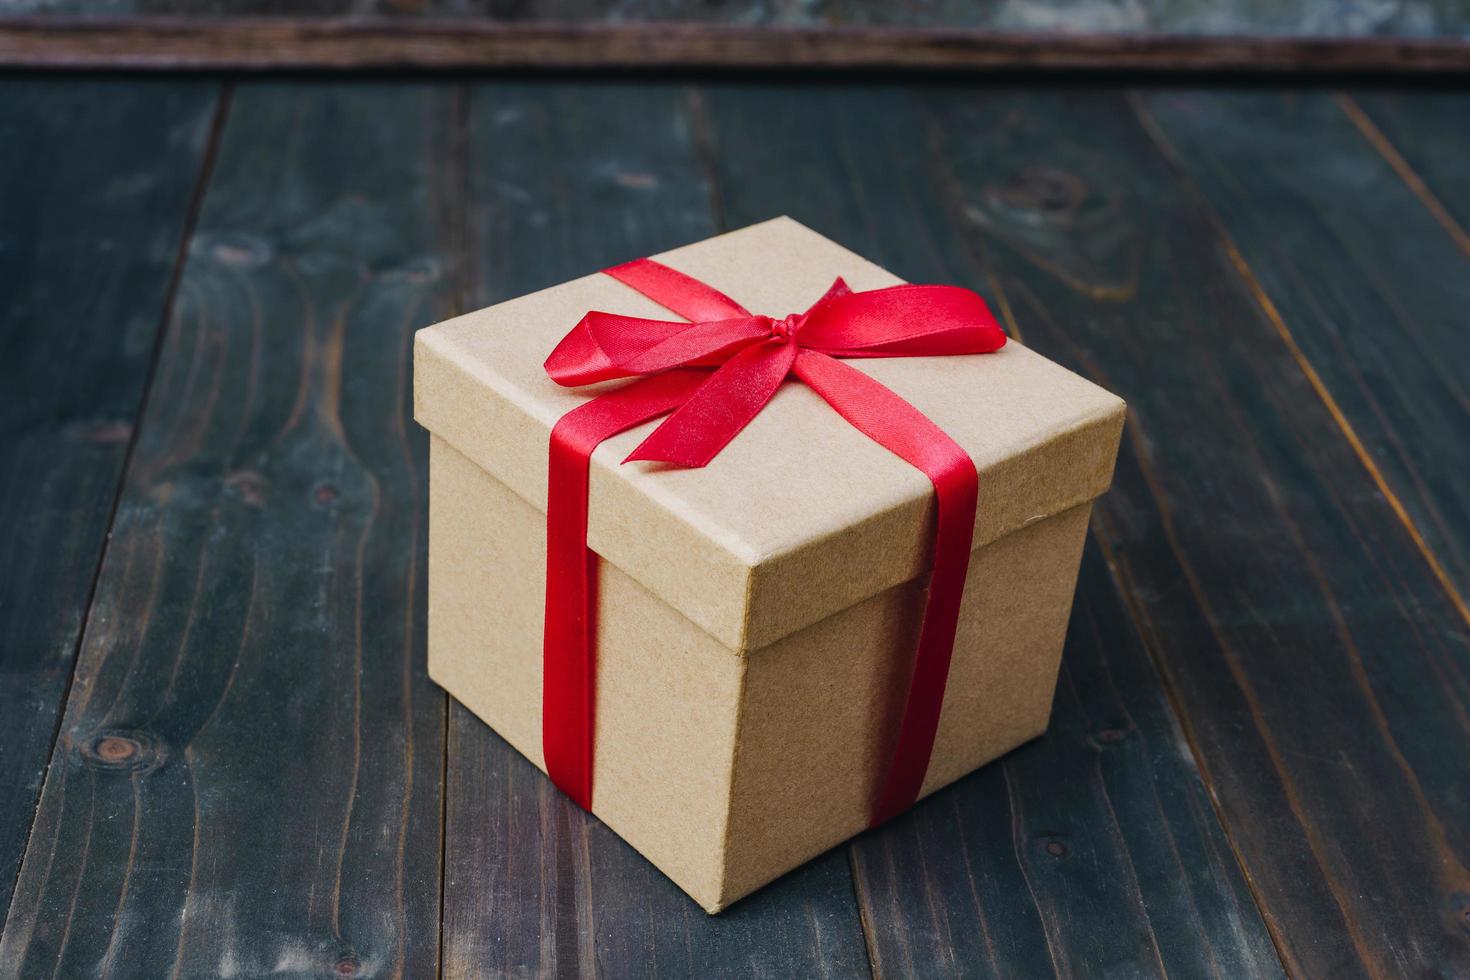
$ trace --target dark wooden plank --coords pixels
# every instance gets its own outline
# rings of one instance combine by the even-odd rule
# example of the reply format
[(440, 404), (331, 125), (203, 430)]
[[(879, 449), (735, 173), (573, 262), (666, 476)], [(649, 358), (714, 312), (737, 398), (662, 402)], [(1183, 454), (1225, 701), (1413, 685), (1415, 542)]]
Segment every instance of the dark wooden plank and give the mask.
[[(1463, 311), (1470, 308), (1470, 251), (1457, 248), (1457, 226), (1439, 221), (1352, 121), (1369, 124), (1352, 100), (1320, 92), (1261, 92), (1159, 92), (1143, 102), (1160, 139), (1220, 217), (1249, 279), (1262, 290), (1269, 320), (1321, 384), (1321, 396), (1362, 450), (1362, 459), (1380, 490), (1391, 498), (1466, 619), (1470, 618), (1470, 453), (1470, 387), (1463, 369), (1470, 361)], [(1445, 143), (1444, 152), (1470, 152), (1470, 127), (1425, 130), (1419, 142)], [(1460, 98), (1459, 108), (1470, 111), (1470, 99)]]
[(361, 86), (339, 88), (248, 86), (237, 91), (150, 393), (85, 635), (78, 667), (0, 951), (0, 976), (427, 976), (437, 969), (443, 698), (423, 674), (426, 440), (408, 420), (410, 331), (444, 313), (431, 205), (449, 141), (435, 130), (447, 100), (428, 89)]
[(196, 82), (108, 84), (10, 79), (0, 84), (0, 359), (0, 567), (0, 846), (0, 922), (4, 919), (43, 779), (132, 432), (164, 317), (167, 295), (208, 140), (218, 86)]
[[(447, 777), (444, 960), (446, 977), (547, 975), (627, 977), (868, 976), (868, 966), (846, 857), (835, 850), (716, 917), (708, 916), (632, 849), (562, 796), (541, 774), (473, 716), (457, 706), (451, 715)], [(483, 305), (710, 234), (715, 229), (682, 90), (672, 86), (627, 84), (502, 85), (474, 88), (471, 166), (474, 227), (473, 304)]]
[[(939, 182), (974, 251), (1033, 344), (1127, 397), (1133, 414), (1113, 491), (1098, 511), (1098, 526), (1204, 767), (1217, 805), (1290, 974), (1317, 977), (1461, 976), (1470, 974), (1466, 913), (1470, 897), (1470, 648), (1465, 621), (1278, 332), (1196, 194), (1174, 171), (1128, 103), (1107, 93), (932, 93), (919, 97), (930, 124)], [(1255, 139), (1255, 125), (1226, 134), (1233, 139)], [(1378, 235), (1399, 238), (1391, 222)]]
[[(643, 69), (677, 66), (774, 69), (1048, 70), (1341, 73), (1346, 72), (1464, 73), (1470, 70), (1470, 44), (1450, 32), (1430, 37), (1399, 35), (1316, 36), (1149, 32), (1104, 33), (974, 27), (748, 25), (736, 23), (591, 21), (505, 22), (487, 19), (435, 17), (409, 20), (358, 15), (311, 18), (232, 16), (193, 18), (175, 15), (123, 18), (99, 16), (57, 17), (35, 15), (0, 18), (0, 65), (68, 69), (108, 68), (191, 69), (416, 69), (609, 67)], [(1016, 8), (1024, 5), (973, 5), (975, 9)]]
[[(904, 976), (1280, 976), (1281, 968), (1159, 681), (1095, 552), (1088, 555), (1048, 735), (920, 804), (913, 813), (851, 845), (877, 973)], [(961, 282), (999, 299), (987, 277), (969, 262), (965, 240), (949, 222), (949, 202), (936, 190), (927, 156), (933, 136), (920, 119), (924, 103), (893, 87), (791, 88), (722, 85), (705, 93), (711, 156), (717, 163), (720, 202), (732, 226), (785, 210), (913, 280)]]

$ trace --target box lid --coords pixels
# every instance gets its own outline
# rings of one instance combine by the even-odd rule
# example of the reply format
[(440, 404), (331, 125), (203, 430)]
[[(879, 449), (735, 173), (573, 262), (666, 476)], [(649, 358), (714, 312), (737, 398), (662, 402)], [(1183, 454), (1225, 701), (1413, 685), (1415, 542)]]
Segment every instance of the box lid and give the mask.
[[(784, 384), (764, 410), (703, 470), (619, 462), (658, 424), (652, 421), (604, 442), (591, 458), (588, 545), (734, 651), (754, 650), (925, 571), (934, 521), (932, 486), (923, 474), (855, 430), (814, 393), (793, 379)], [(1109, 486), (1124, 413), (1122, 400), (1011, 340), (1002, 350), (984, 355), (848, 360), (914, 404), (970, 453), (980, 474), (974, 547), (1096, 497)], [(544, 513), (550, 429), (561, 416), (607, 386), (564, 389), (547, 378), (542, 362), (557, 343), (589, 309), (671, 320), (671, 313), (612, 277), (597, 273), (421, 329), (414, 340), (415, 419)], [(779, 316), (804, 310), (840, 275), (857, 291), (899, 284), (899, 278), (788, 218), (779, 218), (657, 255), (657, 260), (704, 281), (756, 313)]]

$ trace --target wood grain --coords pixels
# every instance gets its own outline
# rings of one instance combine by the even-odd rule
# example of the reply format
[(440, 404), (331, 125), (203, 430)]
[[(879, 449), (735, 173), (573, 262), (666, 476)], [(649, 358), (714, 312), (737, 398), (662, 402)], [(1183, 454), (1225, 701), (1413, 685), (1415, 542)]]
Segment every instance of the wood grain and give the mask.
[(425, 976), (437, 967), (443, 697), (423, 675), (425, 439), (407, 423), (410, 331), (443, 313), (428, 177), (445, 156), (434, 126), (445, 101), (423, 88), (246, 86), (237, 92), (164, 342), (89, 618), (73, 685), (0, 950), (0, 976)]
[[(1462, 310), (1470, 309), (1470, 251), (1461, 251), (1453, 233), (1416, 196), (1413, 189), (1353, 123), (1356, 103), (1321, 92), (1156, 93), (1142, 102), (1161, 139), (1217, 213), (1254, 286), (1261, 289), (1267, 316), (1294, 354), (1307, 362), (1344, 431), (1362, 447), (1361, 461), (1385, 494), (1403, 508), (1406, 524), (1470, 622), (1470, 456), (1470, 389), (1463, 370), (1470, 357)], [(1470, 150), (1470, 140), (1425, 118), (1420, 144), (1444, 141), (1447, 152)]]
[(0, 822), (0, 922), (5, 916), (45, 771), (136, 418), (164, 319), (165, 308), (207, 142), (218, 87), (205, 83), (157, 84), (10, 80), (0, 90), (0, 312), (0, 460), (0, 521), (7, 530), (0, 537)]
[[(850, 845), (876, 974), (896, 976), (1281, 976), (1281, 967), (1157, 676), (1096, 550), (1088, 551), (1050, 729), (1045, 736), (922, 803), (912, 813)], [(968, 261), (967, 241), (949, 221), (949, 203), (934, 179), (921, 101), (893, 86), (793, 87), (733, 85), (707, 88), (703, 100), (722, 209), (732, 227), (784, 210), (913, 280), (959, 282), (1000, 300), (989, 279)]]
[[(974, 252), (1033, 345), (1090, 375), (1129, 400), (1132, 417), (1113, 491), (1098, 511), (1098, 527), (1195, 746), (1218, 807), (1290, 974), (1341, 977), (1457, 976), (1470, 972), (1470, 876), (1465, 869), (1470, 825), (1470, 690), (1465, 622), (1262, 306), (1210, 215), (1124, 99), (1105, 93), (958, 93), (924, 94), (938, 178)], [(1301, 213), (1268, 197), (1283, 236)], [(1222, 140), (1255, 139), (1253, 126), (1220, 134)]]
[[(517, 976), (696, 977), (867, 977), (869, 970), (849, 869), (841, 851), (831, 852), (716, 917), (710, 917), (612, 832), (568, 801), (542, 774), (475, 718), (457, 705), (451, 715), (447, 774), (444, 975), (452, 978)], [(682, 90), (665, 84), (552, 84), (476, 86), (471, 98), (470, 208), (473, 224), (469, 293), (475, 306), (505, 299), (612, 264), (707, 236), (715, 230), (699, 160), (698, 135), (689, 125)]]
[(350, 16), (309, 18), (143, 16), (134, 18), (52, 16), (0, 17), (0, 66), (75, 70), (104, 68), (273, 70), (303, 68), (322, 69), (616, 68), (640, 70), (680, 67), (761, 69), (1062, 70), (1174, 72), (1411, 73), (1464, 73), (1470, 70), (1470, 44), (1452, 32), (1432, 37), (1393, 35), (1334, 36), (1199, 34), (1145, 31), (1112, 33), (972, 27), (746, 25), (739, 23), (512, 22), (463, 18), (400, 19)]

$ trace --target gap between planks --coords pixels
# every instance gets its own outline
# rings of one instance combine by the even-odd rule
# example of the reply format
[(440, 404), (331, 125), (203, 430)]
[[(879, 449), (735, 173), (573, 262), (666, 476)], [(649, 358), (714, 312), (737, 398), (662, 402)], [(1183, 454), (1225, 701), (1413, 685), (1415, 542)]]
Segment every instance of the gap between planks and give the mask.
[(1333, 93), (1334, 101), (1364, 137), (1383, 158), (1466, 255), (1470, 257), (1470, 236), (1459, 224), (1387, 137), (1348, 93), (1340, 91)]
[[(30, 804), (31, 819), (21, 856), (29, 852), (35, 829), (35, 819), (40, 802), (40, 795), (48, 781), (78, 668), (82, 645), (88, 632), (95, 597), (112, 537), (112, 532), (140, 434), (142, 420), (156, 375), (165, 336), (171, 319), (184, 265), (213, 170), (234, 91), (234, 80), (225, 79), (220, 85), (198, 174), (190, 194), (156, 327), (140, 396), (108, 510), (106, 529), (91, 574), (71, 652), (70, 668), (64, 682), (50, 741), (51, 748), (36, 797)], [(11, 882), (12, 901), (25, 863), (21, 859), (16, 865), (16, 881)], [(0, 924), (1, 935), (8, 916)]]
[[(468, 84), (461, 82), (453, 85), (449, 109), (449, 157), (444, 184), (445, 192), (439, 201), (441, 229), (448, 236), (448, 248), (455, 253), (450, 259), (451, 301), (456, 315), (472, 308), (473, 283), (470, 272), (469, 187), (468, 145), (472, 119), (472, 90)], [(449, 763), (453, 732), (451, 721), (455, 700), (446, 690), (443, 694), (443, 724), (441, 744), (440, 793), (440, 832), (437, 925), (437, 943), (435, 955), (435, 978), (443, 980), (445, 967), (445, 921), (448, 854)]]

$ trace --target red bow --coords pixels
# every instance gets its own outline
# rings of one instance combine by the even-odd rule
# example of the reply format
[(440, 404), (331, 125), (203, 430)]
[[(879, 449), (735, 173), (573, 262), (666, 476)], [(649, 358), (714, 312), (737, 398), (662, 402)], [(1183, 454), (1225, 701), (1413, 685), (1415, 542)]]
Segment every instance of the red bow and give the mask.
[(544, 364), (551, 378), (564, 386), (635, 377), (641, 379), (597, 397), (562, 416), (551, 433), (548, 502), (548, 558), (544, 645), (543, 748), (547, 771), (555, 783), (585, 808), (591, 809), (595, 659), (596, 557), (586, 546), (588, 460), (599, 442), (658, 416), (673, 411), (625, 460), (655, 460), (687, 467), (703, 467), (758, 413), (792, 372), (855, 427), (925, 473), (936, 487), (938, 520), (934, 563), (913, 672), (895, 749), (871, 816), (875, 826), (911, 806), (921, 790), (937, 727), (968, 564), (976, 508), (977, 474), (969, 455), (923, 414), (883, 385), (834, 358), (955, 355), (992, 352), (1007, 338), (979, 296), (959, 287), (903, 285), (854, 294), (840, 278), (807, 312), (779, 319), (754, 315), (710, 286), (652, 260), (642, 258), (605, 272), (692, 322), (669, 322), (590, 311), (562, 340)]

